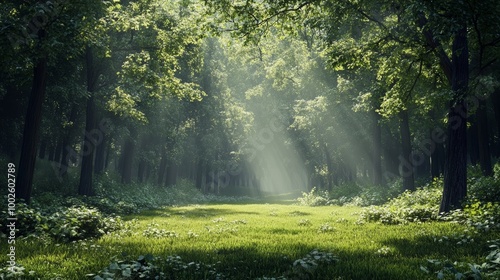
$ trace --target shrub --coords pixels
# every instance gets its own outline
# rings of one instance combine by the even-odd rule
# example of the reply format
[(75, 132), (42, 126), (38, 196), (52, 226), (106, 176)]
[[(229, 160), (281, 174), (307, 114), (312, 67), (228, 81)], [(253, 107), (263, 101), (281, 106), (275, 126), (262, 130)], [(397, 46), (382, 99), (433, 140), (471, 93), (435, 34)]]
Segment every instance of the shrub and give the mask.
[(302, 197), (297, 198), (297, 202), (298, 201), (300, 205), (311, 206), (316, 206), (327, 205), (329, 201), (329, 196), (328, 191), (318, 191), (317, 192), (316, 187), (313, 187), (311, 191), (308, 193), (304, 192), (302, 193)]
[(121, 218), (103, 217), (102, 215), (97, 209), (89, 208), (82, 206), (77, 206), (56, 212), (49, 216), (46, 221), (42, 226), (45, 231), (55, 240), (64, 242), (99, 237), (106, 233), (120, 228)]
[(164, 273), (159, 271), (157, 267), (152, 263), (157, 259), (150, 255), (144, 256), (139, 256), (137, 260), (131, 261), (116, 261), (112, 262), (109, 266), (101, 271), (98, 275), (94, 274), (87, 274), (86, 277), (93, 277), (94, 280), (115, 279), (166, 279), (163, 277)]
[(475, 177), (468, 180), (468, 192), (467, 201), (472, 201), (476, 200), (484, 202), (500, 202), (500, 179), (497, 177), (488, 177), (483, 176), (479, 177)]
[[(18, 202), (16, 205), (15, 212), (17, 220), (16, 223), (16, 236), (26, 236), (32, 233), (36, 232), (40, 230), (40, 224), (42, 223), (43, 217), (39, 210), (35, 208), (30, 207), (24, 203)], [(8, 209), (5, 208), (0, 214), (1, 224), (1, 233), (8, 234), (9, 229), (6, 224), (9, 216)]]
[(367, 221), (377, 221), (386, 224), (395, 224), (411, 222), (420, 222), (438, 219), (439, 205), (442, 192), (441, 188), (442, 180), (438, 179), (428, 185), (413, 192), (407, 191), (404, 192), (397, 197), (393, 199), (381, 206), (371, 206), (362, 210), (361, 215), (361, 219)]
[(421, 266), (421, 270), (430, 274), (436, 274), (438, 279), (498, 279), (500, 276), (500, 240), (489, 241), (490, 245), (490, 250), (488, 254), (485, 258), (485, 262), (481, 264), (465, 263), (461, 263), (437, 260), (427, 260), (427, 266)]

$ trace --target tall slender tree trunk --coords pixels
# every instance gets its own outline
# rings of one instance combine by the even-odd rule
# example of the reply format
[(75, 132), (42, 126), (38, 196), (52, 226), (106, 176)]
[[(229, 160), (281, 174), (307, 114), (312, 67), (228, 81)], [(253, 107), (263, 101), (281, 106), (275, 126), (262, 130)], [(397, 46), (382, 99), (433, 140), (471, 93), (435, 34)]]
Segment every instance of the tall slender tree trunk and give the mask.
[(381, 127), (379, 122), (381, 117), (378, 113), (374, 111), (373, 113), (373, 171), (373, 185), (383, 185), (382, 166), (382, 146), (381, 131)]
[(414, 178), (414, 169), (413, 162), (411, 157), (412, 153), (411, 138), (409, 122), (408, 110), (403, 110), (405, 111), (400, 112), (400, 129), (401, 135), (402, 157), (400, 163), (400, 172), (402, 177), (403, 183), (403, 190), (415, 191)]
[(138, 176), (137, 174), (138, 182), (142, 183), (143, 182), (144, 182), (146, 167), (146, 163), (144, 159), (140, 159), (138, 166)]
[(54, 144), (50, 144), (48, 150), (48, 160), (50, 161), (54, 161), (55, 157), (55, 147), (52, 145)]
[[(18, 166), (18, 171), (16, 191), (17, 196), (22, 199), (27, 203), (30, 203), (32, 189), (33, 177), (37, 152), (37, 142), (39, 134), (39, 130), (41, 119), (42, 107), (46, 89), (47, 65), (47, 57), (45, 56), (39, 58), (34, 68), (32, 87), (27, 110), (24, 126), (22, 145), (19, 165)], [(45, 36), (45, 32), (40, 29), (39, 36), (40, 40)]]
[(480, 162), (478, 134), (479, 129), (478, 128), (478, 124), (477, 117), (478, 116), (474, 115), (470, 117), (469, 118), (469, 123), (471, 124), (469, 128), (468, 126), (467, 141), (467, 146), (468, 158), (470, 161), (471, 165), (476, 165)]
[[(442, 153), (441, 154), (442, 147), (441, 143), (435, 143), (435, 149), (433, 149), (430, 156), (431, 170), (431, 177), (432, 179), (437, 178), (441, 175), (441, 169), (440, 167), (443, 160)], [(432, 130), (430, 130), (429, 136), (430, 138), (432, 134)]]
[(463, 18), (463, 26), (456, 34), (453, 42), (452, 51), (452, 83), (453, 99), (450, 104), (450, 108), (448, 116), (448, 139), (446, 153), (447, 160), (445, 166), (443, 196), (440, 207), (440, 212), (448, 212), (453, 209), (457, 208), (461, 208), (461, 203), (467, 193), (467, 187), (466, 183), (467, 177), (467, 108), (465, 105), (465, 99), (467, 95), (469, 76), (469, 52), (467, 42), (467, 26)]
[[(496, 123), (496, 127), (497, 139), (500, 139), (500, 89), (497, 89), (491, 94), (491, 98), (495, 117)], [(498, 157), (500, 156), (500, 140), (496, 143), (494, 155)]]
[(197, 165), (196, 168), (196, 179), (195, 184), (198, 189), (202, 190), (203, 171), (203, 164), (202, 159), (198, 159)]
[(177, 166), (174, 162), (170, 161), (169, 161), (167, 165), (166, 172), (166, 182), (165, 186), (167, 186), (167, 187), (175, 185), (177, 181), (177, 176), (178, 170)]
[(97, 175), (102, 174), (102, 173), (105, 169), (105, 162), (107, 145), (108, 137), (103, 131), (102, 136), (102, 141), (96, 148), (94, 166), (94, 173)]
[(331, 191), (333, 187), (333, 177), (332, 179), (333, 173), (333, 165), (331, 157), (326, 144), (324, 144), (323, 147), (324, 152), (327, 166), (327, 179), (326, 177), (327, 183), (327, 187), (328, 191)]
[(42, 140), (40, 145), (39, 152), (39, 157), (40, 159), (44, 159), (46, 155), (46, 150), (47, 142), (44, 138), (44, 140)]
[(493, 170), (491, 160), (491, 155), (489, 141), (489, 135), (488, 120), (486, 108), (486, 104), (484, 100), (479, 100), (479, 107), (477, 113), (477, 128), (479, 155), (479, 159), (482, 172), (486, 176), (490, 176), (493, 174)]
[(54, 160), (55, 162), (60, 163), (62, 154), (63, 152), (63, 144), (61, 139), (58, 139), (57, 142), (55, 151)]
[(162, 156), (160, 162), (158, 173), (157, 185), (159, 186), (163, 186), (164, 179), (166, 170), (167, 160), (166, 150), (163, 146), (162, 151)]
[(126, 140), (123, 151), (122, 158), (122, 167), (121, 171), (122, 177), (122, 183), (127, 183), (125, 184), (131, 183), (132, 179), (132, 172), (133, 162), (135, 151), (135, 142), (131, 134), (127, 140)]
[[(68, 128), (63, 138), (62, 147), (63, 148), (62, 153), (62, 157), (60, 162), (59, 175), (63, 177), (67, 176), (68, 167), (69, 169), (70, 159), (69, 152), (73, 150), (71, 146), (71, 140), (72, 134), (74, 127)], [(74, 124), (76, 121), (77, 112), (77, 108), (75, 104), (73, 104), (71, 110), (69, 120), (69, 122)]]
[(86, 108), (86, 119), (85, 132), (83, 136), (82, 157), (80, 180), (78, 191), (79, 195), (87, 195), (89, 196), (94, 195), (92, 183), (93, 179), (93, 167), (95, 144), (96, 144), (95, 139), (91, 139), (91, 135), (95, 127), (95, 106), (94, 93), (96, 89), (97, 75), (94, 63), (94, 56), (92, 48), (88, 47), (86, 51), (86, 57), (87, 91), (90, 96), (87, 101)]

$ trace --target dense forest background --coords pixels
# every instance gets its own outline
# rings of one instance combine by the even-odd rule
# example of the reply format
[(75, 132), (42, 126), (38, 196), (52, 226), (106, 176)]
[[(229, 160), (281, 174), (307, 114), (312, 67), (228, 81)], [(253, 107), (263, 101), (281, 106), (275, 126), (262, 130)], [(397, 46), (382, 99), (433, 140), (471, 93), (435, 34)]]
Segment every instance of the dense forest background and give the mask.
[(467, 191), (467, 165), (478, 165), (485, 176), (493, 175), (493, 164), (500, 154), (500, 89), (499, 85), (500, 5), (495, 0), (475, 1), (174, 1), (143, 0), (139, 1), (56, 1), (3, 1), (0, 12), (1, 57), (0, 82), (0, 150), (2, 161), (15, 163), (17, 167), (17, 196), (29, 202), (42, 181), (34, 179), (38, 170), (55, 185), (71, 186), (67, 191), (92, 197), (99, 176), (111, 176), (124, 183), (142, 183), (163, 188), (174, 186), (181, 180), (190, 180), (201, 192), (231, 195), (257, 195), (313, 189), (332, 190), (341, 185), (355, 184), (385, 186), (400, 182), (401, 190), (412, 190), (433, 178), (444, 177), (441, 211), (458, 208)]

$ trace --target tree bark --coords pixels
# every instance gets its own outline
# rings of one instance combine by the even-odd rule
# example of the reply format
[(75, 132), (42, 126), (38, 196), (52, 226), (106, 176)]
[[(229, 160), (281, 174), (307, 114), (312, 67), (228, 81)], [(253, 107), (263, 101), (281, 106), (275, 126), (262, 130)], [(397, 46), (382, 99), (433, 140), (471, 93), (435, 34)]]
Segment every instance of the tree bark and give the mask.
[[(432, 179), (437, 178), (441, 175), (441, 163), (443, 160), (441, 151), (442, 149), (442, 144), (440, 143), (435, 143), (435, 147), (432, 151), (430, 158), (431, 168), (431, 177)], [(429, 137), (432, 137), (432, 129), (429, 134)]]
[(484, 100), (479, 100), (479, 107), (477, 113), (477, 129), (479, 156), (479, 160), (481, 168), (483, 175), (488, 176), (493, 175), (493, 170), (491, 161), (491, 157), (489, 141), (489, 131), (488, 124), (487, 111), (486, 105)]
[(169, 187), (175, 185), (177, 181), (177, 166), (174, 162), (170, 161), (169, 161), (167, 165), (166, 172), (166, 181), (165, 186)]
[[(59, 176), (64, 177), (67, 175), (67, 171), (69, 167), (70, 161), (70, 157), (69, 152), (73, 150), (71, 146), (71, 140), (72, 134), (74, 127), (70, 127), (72, 128), (68, 128), (64, 136), (62, 144), (62, 157), (60, 162), (59, 175)], [(73, 123), (73, 125), (76, 121), (77, 112), (77, 108), (75, 104), (73, 104), (71, 110), (69, 119), (69, 123)]]
[(146, 168), (146, 162), (142, 159), (140, 159), (138, 166), (138, 172), (137, 179), (138, 177), (138, 182), (142, 183), (144, 180)]
[(196, 179), (195, 184), (197, 189), (202, 190), (203, 171), (203, 164), (202, 159), (198, 159), (198, 162), (196, 168)]
[(60, 163), (63, 150), (63, 144), (61, 140), (59, 139), (58, 138), (55, 150), (54, 160), (55, 162)]
[(42, 140), (40, 145), (39, 152), (39, 157), (40, 159), (44, 159), (46, 154), (46, 150), (47, 142), (44, 138), (44, 140)]
[[(47, 64), (47, 57), (43, 55), (36, 63), (34, 68), (32, 88), (27, 110), (24, 126), (22, 145), (20, 159), (18, 167), (18, 171), (16, 193), (18, 197), (28, 203), (30, 202), (32, 189), (33, 177), (37, 152), (37, 142), (39, 134), (39, 130), (41, 119), (42, 107), (46, 90)], [(41, 40), (44, 36), (44, 32), (42, 29), (38, 36)]]
[(162, 147), (161, 158), (159, 167), (158, 172), (157, 185), (159, 186), (163, 186), (163, 183), (165, 175), (167, 162), (167, 156), (165, 147)]
[(477, 116), (474, 115), (469, 118), (470, 127), (468, 129), (467, 138), (467, 142), (468, 148), (467, 146), (468, 158), (470, 160), (470, 165), (476, 165), (480, 162), (479, 155), (480, 151), (479, 150), (478, 131)]
[(122, 167), (121, 171), (122, 177), (122, 183), (128, 184), (131, 183), (132, 179), (132, 174), (133, 160), (135, 152), (135, 143), (133, 138), (132, 140), (132, 135), (130, 135), (128, 139), (126, 141), (123, 149), (122, 160)]
[(93, 130), (95, 129), (95, 106), (94, 93), (96, 89), (97, 75), (94, 64), (94, 55), (92, 50), (89, 46), (86, 51), (87, 83), (87, 91), (90, 96), (87, 101), (86, 108), (86, 119), (85, 132), (83, 136), (82, 157), (82, 162), (79, 187), (78, 190), (78, 194), (90, 196), (94, 195), (92, 183), (93, 179), (93, 167), (95, 144), (96, 144), (95, 139), (91, 139)]
[(468, 63), (469, 52), (467, 42), (467, 29), (465, 19), (463, 19), (463, 27), (459, 30), (455, 36), (452, 47), (452, 54), (453, 58), (452, 69), (452, 84), (453, 99), (450, 103), (450, 108), (448, 116), (448, 139), (446, 153), (447, 160), (445, 166), (443, 195), (440, 207), (440, 212), (448, 212), (453, 209), (462, 208), (461, 203), (467, 193), (467, 186), (466, 184), (467, 176), (467, 108), (465, 105), (465, 99), (467, 95), (469, 76), (469, 61)]
[(400, 173), (402, 177), (403, 183), (403, 190), (415, 191), (414, 178), (414, 167), (413, 162), (411, 156), (412, 154), (411, 137), (409, 125), (409, 119), (408, 112), (409, 111), (405, 110), (400, 113), (400, 129), (401, 135), (402, 157), (400, 163)]
[[(496, 89), (492, 94), (491, 97), (494, 113), (497, 126), (496, 125), (497, 139), (500, 139), (500, 89)], [(496, 144), (495, 149), (495, 156), (498, 157), (500, 156), (500, 142), (499, 140)]]
[(373, 114), (373, 156), (373, 184), (378, 186), (383, 185), (382, 168), (382, 148), (381, 129), (379, 121), (381, 117), (378, 113), (374, 111)]
[(332, 190), (333, 186), (333, 177), (332, 179), (333, 171), (333, 165), (331, 157), (326, 144), (323, 145), (323, 150), (324, 150), (327, 167), (327, 179), (326, 177), (327, 185), (327, 190), (330, 191)]
[(94, 173), (97, 175), (102, 174), (105, 169), (105, 163), (107, 144), (108, 136), (104, 133), (102, 133), (102, 140), (100, 144), (96, 147), (95, 157), (94, 166)]

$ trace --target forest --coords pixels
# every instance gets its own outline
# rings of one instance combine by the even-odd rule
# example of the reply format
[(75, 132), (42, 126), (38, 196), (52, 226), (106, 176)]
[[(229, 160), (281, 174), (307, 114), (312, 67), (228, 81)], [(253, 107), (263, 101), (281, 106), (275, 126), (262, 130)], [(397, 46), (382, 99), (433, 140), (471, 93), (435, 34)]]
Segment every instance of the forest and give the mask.
[(0, 279), (489, 279), (500, 278), (500, 2), (495, 0), (420, 1), (378, 0), (8, 0), (0, 2), (0, 162), (2, 176), (0, 223)]

